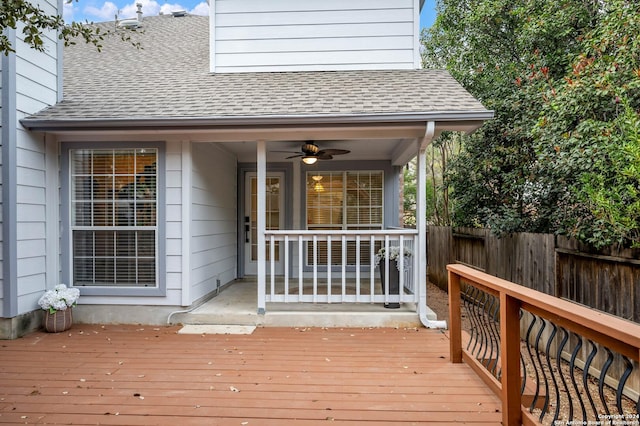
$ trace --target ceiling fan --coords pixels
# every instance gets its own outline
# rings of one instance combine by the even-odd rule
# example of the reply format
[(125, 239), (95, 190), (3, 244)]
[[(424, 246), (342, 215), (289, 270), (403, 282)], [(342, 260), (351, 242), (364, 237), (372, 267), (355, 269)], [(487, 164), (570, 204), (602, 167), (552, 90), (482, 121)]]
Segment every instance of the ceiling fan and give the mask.
[(350, 153), (350, 150), (338, 149), (321, 149), (312, 141), (308, 141), (301, 146), (301, 150), (299, 152), (289, 151), (272, 151), (275, 152), (283, 152), (296, 154), (285, 158), (288, 159), (302, 157), (303, 162), (310, 165), (315, 163), (318, 159), (323, 160), (331, 160), (334, 155), (342, 155)]

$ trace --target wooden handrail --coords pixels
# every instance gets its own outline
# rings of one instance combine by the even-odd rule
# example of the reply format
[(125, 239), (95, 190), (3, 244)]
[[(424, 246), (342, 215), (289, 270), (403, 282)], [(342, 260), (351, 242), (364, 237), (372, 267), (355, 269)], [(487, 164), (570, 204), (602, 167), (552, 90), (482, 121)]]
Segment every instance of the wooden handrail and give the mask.
[(519, 314), (520, 308), (550, 320), (554, 323), (626, 356), (631, 360), (640, 361), (640, 325), (606, 313), (581, 305), (551, 296), (493, 276), (464, 265), (454, 264), (446, 266), (449, 274), (450, 328), (450, 339), (451, 361), (455, 363), (463, 362), (463, 354), (461, 333), (461, 281), (494, 295), (500, 299), (500, 340), (502, 373), (501, 378), (501, 394), (503, 406), (503, 425), (521, 425), (523, 420), (520, 390), (520, 349)]

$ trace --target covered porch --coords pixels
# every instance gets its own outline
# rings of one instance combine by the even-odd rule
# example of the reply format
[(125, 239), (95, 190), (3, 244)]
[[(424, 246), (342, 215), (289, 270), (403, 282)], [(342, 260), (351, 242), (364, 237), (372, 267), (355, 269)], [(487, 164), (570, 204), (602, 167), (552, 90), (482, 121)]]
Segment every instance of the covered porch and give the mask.
[[(381, 117), (371, 117), (371, 123), (360, 122), (349, 126), (309, 125), (298, 128), (276, 128), (264, 132), (261, 139), (247, 142), (248, 134), (221, 134), (216, 136), (216, 143), (234, 154), (238, 160), (238, 278), (255, 280), (257, 296), (254, 309), (258, 315), (283, 311), (305, 311), (302, 305), (327, 304), (319, 311), (335, 313), (374, 309), (399, 305), (402, 312), (411, 311), (415, 320), (428, 327), (445, 327), (445, 321), (438, 321), (429, 309), (426, 291), (426, 148), (444, 130), (471, 131), (483, 122), (475, 114), (456, 120), (451, 118), (439, 120), (381, 121)], [(417, 158), (417, 186), (416, 229), (403, 229), (399, 220), (401, 199), (399, 180), (403, 168), (412, 158)], [(348, 153), (328, 161), (321, 157), (313, 165), (299, 159), (294, 150), (306, 141), (330, 150)], [(378, 201), (372, 204), (349, 204), (350, 191), (377, 195)], [(333, 203), (337, 198), (338, 210), (322, 203)], [(395, 257), (380, 256), (380, 252), (395, 253)], [(324, 189), (323, 184), (333, 189), (333, 200), (328, 194), (331, 189)], [(365, 175), (366, 185), (360, 186), (361, 175)], [(319, 187), (324, 193), (321, 197), (313, 189)], [(268, 316), (255, 323), (269, 323)], [(392, 310), (380, 311), (391, 316)], [(374, 179), (379, 186), (372, 190)], [(342, 186), (335, 191), (336, 182)]]

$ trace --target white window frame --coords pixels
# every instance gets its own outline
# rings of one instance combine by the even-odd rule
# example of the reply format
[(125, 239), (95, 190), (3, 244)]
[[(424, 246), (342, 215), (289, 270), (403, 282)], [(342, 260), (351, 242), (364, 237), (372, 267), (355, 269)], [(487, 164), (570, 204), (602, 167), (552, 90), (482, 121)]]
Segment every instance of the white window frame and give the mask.
[[(99, 286), (76, 286), (83, 295), (108, 296), (166, 296), (166, 291), (165, 204), (165, 144), (158, 142), (131, 142), (123, 143), (107, 142), (95, 143), (63, 143), (61, 151), (61, 216), (63, 232), (61, 257), (63, 282), (73, 287), (73, 229), (121, 230), (155, 229), (155, 269), (156, 281), (154, 286), (134, 286), (130, 285), (122, 286), (113, 285)], [(72, 219), (72, 211), (71, 154), (72, 150), (118, 150), (153, 149), (157, 151), (156, 178), (156, 227), (129, 227), (115, 226), (107, 228), (99, 227), (73, 226)]]
[[(374, 229), (384, 229), (385, 209), (385, 174), (384, 170), (327, 170), (325, 171), (307, 171), (305, 175), (305, 182), (309, 182), (308, 177), (318, 174), (325, 174), (330, 173), (336, 175), (341, 174), (343, 178), (342, 180), (343, 184), (342, 189), (343, 196), (342, 211), (342, 224), (317, 224), (318, 227), (333, 228), (337, 230), (347, 230), (370, 229), (377, 227)], [(348, 208), (353, 206), (348, 206), (345, 201), (347, 198), (347, 188), (345, 184), (349, 173), (359, 174), (374, 173), (380, 173), (381, 177), (381, 200), (382, 204), (379, 206), (381, 209), (381, 222), (374, 224), (348, 224)], [(305, 212), (305, 217), (308, 217), (308, 212), (309, 202), (308, 197), (305, 197), (305, 202), (304, 206)], [(307, 220), (306, 228), (310, 229)], [(312, 226), (311, 230), (315, 228)]]

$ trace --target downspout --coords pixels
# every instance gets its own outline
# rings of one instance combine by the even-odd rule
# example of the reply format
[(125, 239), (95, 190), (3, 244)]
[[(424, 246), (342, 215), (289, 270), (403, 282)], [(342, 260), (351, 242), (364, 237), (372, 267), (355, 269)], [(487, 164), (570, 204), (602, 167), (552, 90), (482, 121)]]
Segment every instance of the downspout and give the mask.
[(435, 122), (428, 121), (424, 137), (419, 142), (418, 151), (417, 172), (417, 202), (416, 223), (418, 231), (418, 244), (420, 253), (424, 250), (424, 255), (420, 255), (418, 262), (419, 291), (418, 312), (421, 323), (427, 328), (442, 329), (446, 329), (447, 325), (446, 321), (440, 320), (431, 320), (427, 318), (426, 312), (427, 306), (426, 283), (427, 275), (426, 236), (427, 231), (426, 208), (426, 149), (433, 139), (435, 131)]

